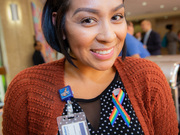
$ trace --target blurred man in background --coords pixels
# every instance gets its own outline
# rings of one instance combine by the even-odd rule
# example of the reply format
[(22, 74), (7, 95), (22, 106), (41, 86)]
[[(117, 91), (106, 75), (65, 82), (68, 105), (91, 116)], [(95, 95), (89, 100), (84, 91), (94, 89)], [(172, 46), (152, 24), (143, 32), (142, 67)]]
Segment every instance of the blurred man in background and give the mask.
[(152, 55), (160, 55), (161, 53), (161, 41), (160, 36), (159, 34), (152, 30), (152, 26), (150, 21), (148, 20), (143, 20), (141, 23), (141, 27), (143, 31), (144, 33), (145, 31), (145, 35), (141, 38), (143, 39), (141, 40), (143, 44), (147, 47), (147, 49), (150, 53)]
[(134, 35), (137, 40), (141, 41), (142, 39), (142, 37), (141, 32), (136, 32), (138, 33), (134, 33), (136, 34)]

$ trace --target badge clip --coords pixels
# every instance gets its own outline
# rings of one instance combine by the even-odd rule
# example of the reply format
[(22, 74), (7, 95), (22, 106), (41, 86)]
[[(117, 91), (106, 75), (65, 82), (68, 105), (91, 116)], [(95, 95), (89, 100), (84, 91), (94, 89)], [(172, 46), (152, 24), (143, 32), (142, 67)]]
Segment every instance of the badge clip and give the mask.
[(71, 98), (73, 97), (73, 93), (69, 85), (59, 90), (60, 97), (62, 101), (66, 101), (67, 103), (67, 114), (69, 117), (73, 117), (74, 115), (73, 114), (73, 110)]
[(70, 101), (73, 96), (72, 90), (71, 89), (69, 85), (59, 90), (60, 97), (62, 101), (66, 101), (66, 103), (69, 99)]

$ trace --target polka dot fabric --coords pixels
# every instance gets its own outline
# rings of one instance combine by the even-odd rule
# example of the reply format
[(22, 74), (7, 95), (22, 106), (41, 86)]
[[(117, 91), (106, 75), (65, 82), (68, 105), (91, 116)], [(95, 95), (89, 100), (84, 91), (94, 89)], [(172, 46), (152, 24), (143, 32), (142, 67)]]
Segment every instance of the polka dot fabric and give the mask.
[[(105, 135), (103, 134), (110, 135), (120, 135), (118, 134), (125, 135), (141, 135), (145, 134), (143, 132), (140, 124), (133, 108), (129, 99), (126, 91), (120, 78), (118, 74), (117, 73), (114, 79), (111, 83), (105, 90), (102, 94), (97, 97), (97, 100), (100, 100), (101, 105), (100, 118), (100, 123), (98, 129), (99, 130), (94, 130), (89, 121), (87, 120), (88, 125), (89, 129), (91, 135)], [(109, 120), (109, 117), (113, 111), (114, 105), (112, 101), (112, 91), (117, 88), (121, 88), (125, 93), (125, 97), (123, 102), (122, 103), (123, 108), (124, 108), (131, 118), (130, 127), (127, 127), (126, 123), (125, 123), (120, 114), (118, 114), (118, 116), (113, 126), (111, 124)], [(83, 110), (75, 99), (73, 99), (73, 109), (75, 113), (83, 111)], [(67, 104), (64, 109), (63, 115), (66, 115), (67, 113), (67, 109), (66, 111)]]

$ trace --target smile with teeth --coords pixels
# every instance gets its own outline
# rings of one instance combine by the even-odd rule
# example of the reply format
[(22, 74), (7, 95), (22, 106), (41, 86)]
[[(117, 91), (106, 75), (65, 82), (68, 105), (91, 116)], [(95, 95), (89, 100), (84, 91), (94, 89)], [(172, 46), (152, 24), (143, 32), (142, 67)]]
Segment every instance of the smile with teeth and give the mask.
[(99, 51), (95, 50), (91, 50), (94, 52), (101, 55), (106, 55), (110, 53), (110, 52), (114, 49), (112, 48), (108, 50), (101, 50)]

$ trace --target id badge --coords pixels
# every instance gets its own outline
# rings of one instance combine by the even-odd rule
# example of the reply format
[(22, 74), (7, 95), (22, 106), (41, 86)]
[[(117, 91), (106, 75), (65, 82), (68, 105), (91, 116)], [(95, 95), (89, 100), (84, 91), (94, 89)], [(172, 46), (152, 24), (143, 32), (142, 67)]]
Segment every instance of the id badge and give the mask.
[(60, 134), (61, 135), (90, 135), (88, 127), (86, 120), (86, 117), (84, 112), (78, 112), (80, 113), (75, 113), (74, 112), (73, 117), (69, 117), (68, 115), (57, 117), (57, 122)]

